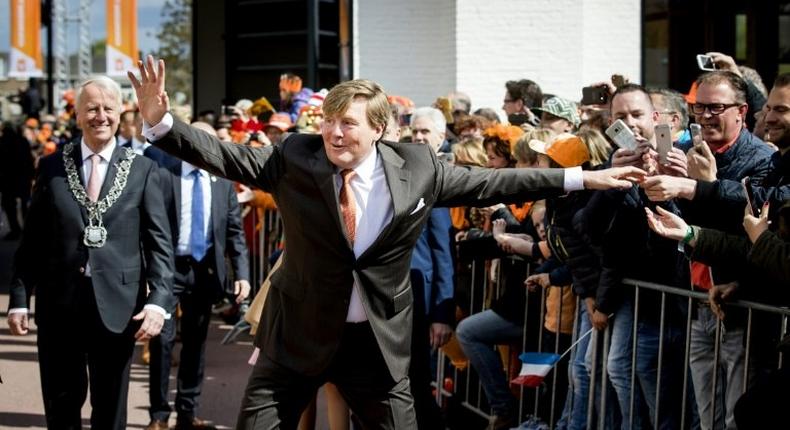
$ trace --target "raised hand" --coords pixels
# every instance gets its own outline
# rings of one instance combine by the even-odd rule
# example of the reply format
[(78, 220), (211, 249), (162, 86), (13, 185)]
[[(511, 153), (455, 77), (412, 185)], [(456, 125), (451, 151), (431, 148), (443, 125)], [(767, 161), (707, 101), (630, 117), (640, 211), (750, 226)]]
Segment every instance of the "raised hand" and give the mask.
[(583, 180), (585, 189), (597, 190), (620, 189), (630, 189), (634, 183), (641, 182), (646, 175), (645, 171), (636, 167), (630, 166), (617, 167), (595, 171), (583, 171)]
[(703, 144), (695, 145), (687, 152), (688, 164), (688, 176), (693, 179), (703, 180), (711, 182), (717, 180), (717, 168), (716, 161), (708, 145), (703, 140)]
[(496, 241), (500, 241), (505, 234), (506, 226), (506, 222), (502, 219), (498, 219), (493, 221), (492, 226), (492, 234)]
[(680, 197), (689, 200), (693, 199), (696, 189), (696, 181), (686, 178), (663, 175), (647, 177), (640, 185), (645, 191), (646, 196), (652, 201), (665, 201)]
[(745, 213), (743, 221), (743, 226), (751, 242), (755, 243), (762, 234), (764, 232), (768, 229), (770, 223), (768, 219), (769, 211), (770, 207), (768, 202), (765, 202), (761, 211), (759, 217), (754, 216), (750, 203), (746, 203)]
[(681, 149), (673, 147), (667, 154), (667, 164), (659, 164), (659, 173), (661, 174), (680, 177), (688, 177), (688, 162), (686, 154)]
[(169, 101), (165, 88), (165, 66), (164, 61), (160, 59), (155, 63), (152, 55), (148, 55), (144, 61), (138, 61), (138, 66), (140, 73), (140, 80), (137, 79), (132, 71), (128, 71), (127, 74), (137, 95), (138, 103), (141, 115), (146, 123), (151, 126), (158, 125), (170, 108)]
[(688, 229), (687, 223), (680, 217), (660, 207), (657, 207), (658, 214), (652, 212), (649, 208), (645, 207), (648, 224), (651, 229), (658, 234), (666, 238), (679, 241), (684, 238)]

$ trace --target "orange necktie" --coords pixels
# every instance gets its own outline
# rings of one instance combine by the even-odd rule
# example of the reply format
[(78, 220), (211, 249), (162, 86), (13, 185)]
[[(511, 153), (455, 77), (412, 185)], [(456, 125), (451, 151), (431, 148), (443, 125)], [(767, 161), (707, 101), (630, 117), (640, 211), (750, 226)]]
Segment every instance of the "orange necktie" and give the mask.
[(353, 245), (355, 238), (356, 217), (355, 216), (355, 198), (350, 182), (355, 175), (355, 171), (351, 169), (345, 169), (340, 172), (343, 182), (339, 197), (340, 206), (343, 219), (346, 229), (348, 239)]

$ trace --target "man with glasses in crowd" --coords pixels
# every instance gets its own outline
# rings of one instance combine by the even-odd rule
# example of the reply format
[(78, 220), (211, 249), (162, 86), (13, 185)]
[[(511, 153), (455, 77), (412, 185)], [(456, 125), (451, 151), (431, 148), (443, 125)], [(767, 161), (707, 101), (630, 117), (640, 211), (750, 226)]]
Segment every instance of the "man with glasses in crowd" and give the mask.
[[(733, 72), (716, 71), (703, 74), (698, 78), (696, 101), (691, 107), (697, 123), (701, 125), (703, 142), (697, 142), (689, 152), (689, 178), (676, 178), (661, 176), (647, 179), (643, 185), (651, 200), (658, 201), (681, 197), (680, 203), (684, 219), (691, 223), (736, 234), (744, 234), (741, 225), (743, 211), (735, 211), (726, 203), (742, 199), (741, 179), (748, 177), (754, 184), (759, 184), (769, 171), (772, 149), (744, 127), (748, 107), (746, 101), (747, 83)], [(706, 302), (699, 302), (693, 316), (690, 344), (690, 368), (702, 429), (734, 427), (733, 408), (743, 389), (745, 351), (743, 345), (745, 316), (732, 311), (725, 318), (719, 350), (718, 363), (724, 373), (724, 381), (717, 381), (717, 390), (726, 387), (725, 405), (714, 405), (713, 386), (717, 318)], [(715, 296), (727, 296), (754, 280), (743, 276), (741, 267), (713, 267), (691, 261), (691, 282), (694, 289), (706, 291)], [(710, 197), (716, 179), (723, 180), (715, 188), (716, 195), (701, 202), (702, 195)]]
[(506, 81), (506, 91), (503, 100), (503, 108), (511, 123), (514, 115), (526, 115), (526, 122), (534, 126), (539, 124), (539, 118), (530, 110), (533, 108), (541, 107), (543, 96), (540, 86), (536, 83), (528, 79), (523, 79), (516, 81)]

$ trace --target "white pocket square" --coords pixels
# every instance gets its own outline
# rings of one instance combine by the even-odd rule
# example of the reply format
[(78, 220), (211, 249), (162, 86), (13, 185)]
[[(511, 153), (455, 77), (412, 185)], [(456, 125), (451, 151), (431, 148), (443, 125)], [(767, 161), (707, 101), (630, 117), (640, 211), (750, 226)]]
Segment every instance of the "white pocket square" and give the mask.
[(416, 213), (425, 206), (424, 198), (420, 198), (420, 199), (418, 202), (416, 208), (408, 215), (412, 215)]

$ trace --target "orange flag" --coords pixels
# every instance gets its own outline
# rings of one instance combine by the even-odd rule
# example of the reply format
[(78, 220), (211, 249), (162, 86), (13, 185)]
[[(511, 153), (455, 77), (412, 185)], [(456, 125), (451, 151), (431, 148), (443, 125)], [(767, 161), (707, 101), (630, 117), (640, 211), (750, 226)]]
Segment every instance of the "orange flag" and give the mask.
[(9, 60), (10, 65), (9, 76), (18, 78), (39, 77), (43, 75), (43, 64), (40, 37), (40, 12), (41, 0), (10, 0), (11, 34), (11, 48)]
[(106, 59), (106, 74), (110, 76), (125, 76), (127, 71), (135, 68), (139, 57), (137, 42), (137, 0), (107, 0), (106, 7), (107, 36)]

